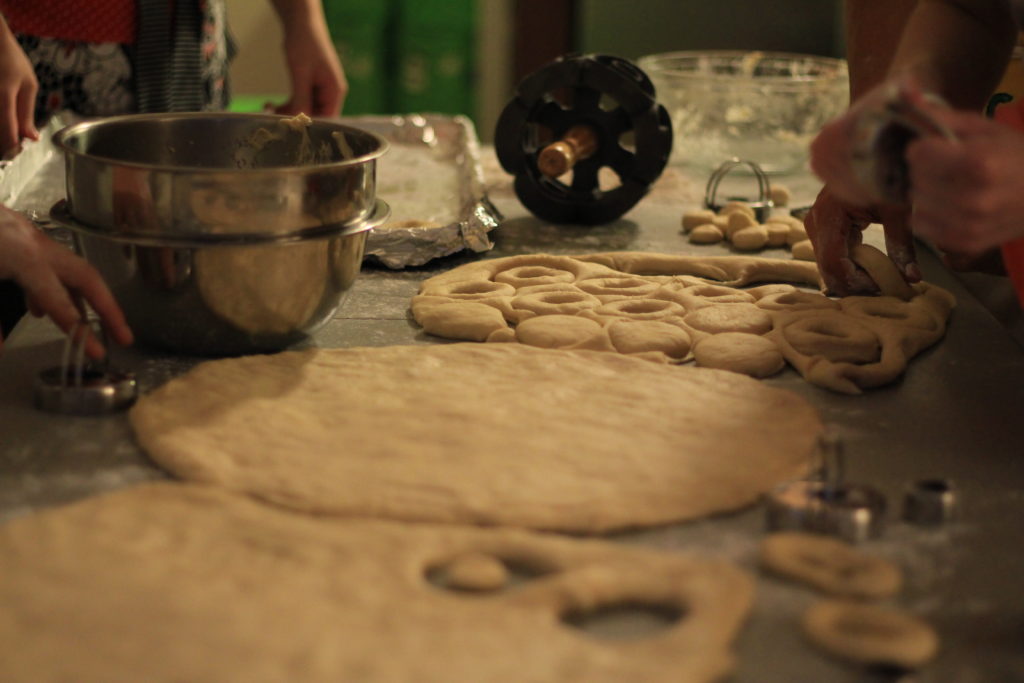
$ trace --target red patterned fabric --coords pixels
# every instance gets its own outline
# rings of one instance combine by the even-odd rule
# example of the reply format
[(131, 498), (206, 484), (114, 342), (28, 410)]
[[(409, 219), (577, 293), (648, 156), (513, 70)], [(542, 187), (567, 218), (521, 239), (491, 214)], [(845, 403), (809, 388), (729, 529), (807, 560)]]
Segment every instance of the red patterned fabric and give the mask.
[(131, 44), (135, 42), (137, 21), (135, 0), (0, 0), (0, 10), (12, 31), (16, 33), (72, 41)]

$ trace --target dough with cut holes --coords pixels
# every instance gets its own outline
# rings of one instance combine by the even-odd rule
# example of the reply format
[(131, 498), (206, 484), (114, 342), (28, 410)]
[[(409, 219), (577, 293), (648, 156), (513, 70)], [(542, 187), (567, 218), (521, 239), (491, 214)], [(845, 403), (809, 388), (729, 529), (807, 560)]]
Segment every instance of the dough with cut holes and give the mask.
[(367, 515), (400, 519), (508, 525), (581, 532), (597, 532), (694, 518), (749, 505), (773, 486), (806, 473), (821, 426), (817, 412), (804, 398), (733, 373), (689, 367), (674, 368), (608, 352), (547, 350), (519, 344), (444, 345), (312, 350), (205, 362), (140, 399), (129, 414), (139, 442), (154, 461), (178, 476), (253, 494), (275, 503), (320, 514)]
[[(537, 681), (716, 681), (733, 668), (731, 644), (749, 609), (753, 592), (752, 579), (728, 562), (509, 530), (307, 517), (204, 486), (164, 483), (139, 486), (0, 525), (0, 639), (4, 653), (0, 663), (4, 683), (240, 681), (364, 682)], [(623, 640), (600, 639), (572, 625), (569, 616), (632, 604), (650, 604), (683, 613), (680, 619), (652, 635)], [(531, 570), (532, 577), (507, 590), (464, 592), (431, 582), (434, 570), (468, 554)]]
[[(955, 302), (948, 292), (925, 282), (914, 285), (908, 301), (894, 296), (830, 298), (816, 291), (801, 291), (794, 285), (819, 285), (817, 266), (811, 262), (750, 257), (702, 257), (634, 252), (618, 252), (574, 257), (539, 254), (515, 256), (467, 264), (426, 280), (411, 303), (413, 316), (428, 333), (449, 338), (493, 342), (516, 342), (550, 348), (603, 350), (676, 365), (695, 359), (698, 347), (704, 348), (704, 364), (758, 377), (776, 372), (779, 355), (812, 383), (834, 391), (853, 394), (894, 381), (903, 373), (912, 357), (941, 339)], [(867, 257), (873, 278), (888, 283), (902, 280), (893, 263), (879, 252)], [(703, 339), (726, 332), (738, 332), (762, 336), (761, 343), (733, 335), (702, 347)], [(643, 327), (623, 328), (622, 322), (644, 323)], [(744, 340), (733, 348), (726, 348), (727, 339)], [(778, 353), (769, 353), (768, 345), (774, 345)]]

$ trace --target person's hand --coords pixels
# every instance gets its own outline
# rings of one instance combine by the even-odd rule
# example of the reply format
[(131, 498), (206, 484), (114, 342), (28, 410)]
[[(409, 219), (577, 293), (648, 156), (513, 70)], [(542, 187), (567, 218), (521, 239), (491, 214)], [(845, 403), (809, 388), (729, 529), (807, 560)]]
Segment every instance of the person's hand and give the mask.
[(886, 247), (888, 254), (908, 282), (917, 282), (922, 278), (916, 262), (913, 238), (909, 225), (909, 212), (907, 208), (886, 206), (871, 208), (857, 207), (841, 200), (832, 193), (830, 186), (825, 185), (805, 219), (805, 226), (814, 246), (815, 256), (824, 282), (829, 293), (840, 296), (878, 293), (878, 288), (874, 281), (850, 259), (850, 249), (862, 241), (862, 231), (872, 223), (881, 223), (885, 232)]
[(290, 77), (291, 91), (289, 100), (275, 109), (276, 113), (292, 115), (304, 113), (310, 116), (338, 116), (349, 88), (342, 67), (330, 38), (321, 10), (317, 9), (306, 13), (295, 11), (291, 16), (279, 7), (285, 31), (284, 48)]
[(22, 138), (37, 140), (39, 135), (34, 125), (34, 111), (38, 85), (32, 65), (2, 18), (0, 16), (0, 155), (7, 156), (16, 151)]
[(935, 136), (918, 138), (908, 146), (906, 157), (909, 169), (913, 207), (911, 226), (916, 234), (929, 239), (941, 250), (957, 254), (959, 259), (976, 256), (1001, 244), (1024, 236), (1024, 133), (974, 113), (930, 107), (928, 113), (948, 127), (958, 138), (954, 141)]
[[(79, 299), (86, 300), (99, 315), (105, 327), (115, 341), (122, 345), (132, 344), (133, 337), (120, 308), (97, 271), (89, 264), (49, 238), (31, 225), (24, 217), (4, 207), (0, 207), (0, 279), (14, 279), (25, 291), (29, 309), (36, 316), (48, 315), (64, 332), (71, 334), (82, 316), (76, 304)], [(99, 340), (90, 331), (84, 347), (90, 358), (98, 359), (104, 357), (105, 351)]]

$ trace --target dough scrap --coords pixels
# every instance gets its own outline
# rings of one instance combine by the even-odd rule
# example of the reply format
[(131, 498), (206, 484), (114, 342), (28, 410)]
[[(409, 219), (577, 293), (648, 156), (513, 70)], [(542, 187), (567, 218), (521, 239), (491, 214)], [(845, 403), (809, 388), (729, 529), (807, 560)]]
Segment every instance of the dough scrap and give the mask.
[(878, 664), (914, 669), (924, 665), (937, 654), (939, 642), (937, 634), (927, 623), (908, 613), (900, 610), (839, 600), (825, 600), (817, 603), (805, 612), (802, 624), (805, 634), (812, 643), (834, 656), (864, 664)]
[[(816, 263), (740, 256), (703, 257), (635, 252), (615, 252), (572, 257), (536, 254), (487, 260), (464, 265), (425, 281), (411, 303), (413, 315), (427, 333), (458, 340), (518, 341), (554, 348), (585, 349), (629, 353), (663, 363), (686, 363), (693, 355), (678, 356), (683, 335), (672, 333), (670, 341), (640, 341), (639, 328), (631, 330), (628, 343), (610, 337), (617, 321), (654, 321), (681, 329), (694, 349), (708, 334), (725, 330), (760, 333), (777, 346), (784, 359), (808, 381), (833, 391), (851, 394), (892, 382), (902, 374), (913, 357), (942, 338), (955, 301), (947, 291), (923, 282), (914, 287), (915, 296), (907, 302), (894, 297), (849, 297), (836, 301), (818, 292), (800, 291), (793, 284), (820, 287)], [(761, 309), (756, 327), (709, 327), (701, 322), (724, 304), (749, 304)], [(451, 308), (437, 308), (442, 304), (472, 304), (494, 307), (504, 319), (478, 312), (459, 319), (460, 334), (445, 328)], [(720, 354), (723, 339), (707, 348), (716, 349), (719, 364), (733, 359), (736, 364), (726, 369), (762, 377), (768, 366), (750, 366), (748, 353)], [(517, 328), (529, 320), (568, 313), (598, 324), (599, 330), (588, 324), (585, 338), (579, 325), (535, 323), (521, 336)], [(802, 222), (792, 218), (777, 223), (802, 230)], [(470, 302), (451, 296), (448, 292), (474, 297)], [(545, 297), (567, 297), (557, 306)], [(667, 331), (668, 327), (648, 326), (647, 331)], [(542, 329), (545, 342), (536, 341)], [(530, 301), (530, 310), (520, 307)]]
[(878, 286), (882, 295), (894, 297), (907, 301), (917, 295), (915, 289), (908, 284), (898, 270), (894, 262), (885, 254), (875, 247), (862, 243), (856, 245), (850, 249), (850, 258), (859, 266), (865, 270)]
[[(139, 399), (128, 415), (140, 445), (157, 464), (183, 478), (246, 492), (275, 503), (319, 514), (376, 516), (396, 519), (505, 525), (591, 533), (695, 518), (748, 505), (773, 486), (807, 473), (821, 424), (816, 411), (804, 398), (733, 373), (689, 367), (669, 367), (614, 353), (546, 350), (518, 344), (462, 344), (314, 350), (208, 361)], [(678, 427), (681, 414), (687, 417), (686, 429)]]
[[(0, 641), (6, 645), (0, 666), (5, 683), (240, 681), (367, 682), (530, 681), (560, 683), (568, 676), (587, 681), (718, 681), (734, 667), (730, 644), (748, 614), (754, 589), (751, 577), (728, 562), (506, 529), (479, 529), (449, 525), (411, 525), (375, 520), (340, 520), (302, 516), (209, 487), (163, 482), (135, 487), (8, 522), (0, 530)], [(618, 641), (592, 637), (560, 619), (567, 613), (629, 602), (647, 602), (686, 610), (682, 620), (651, 636)], [(446, 589), (428, 581), (430, 568), (473, 552), (538, 568), (537, 577), (508, 590), (477, 594)]]
[(880, 599), (895, 596), (902, 584), (902, 575), (898, 567), (884, 559), (861, 552), (851, 545), (836, 539), (814, 534), (795, 532), (782, 532), (769, 535), (762, 542), (760, 549), (760, 562), (763, 567), (779, 575), (808, 584), (831, 595), (857, 598)]

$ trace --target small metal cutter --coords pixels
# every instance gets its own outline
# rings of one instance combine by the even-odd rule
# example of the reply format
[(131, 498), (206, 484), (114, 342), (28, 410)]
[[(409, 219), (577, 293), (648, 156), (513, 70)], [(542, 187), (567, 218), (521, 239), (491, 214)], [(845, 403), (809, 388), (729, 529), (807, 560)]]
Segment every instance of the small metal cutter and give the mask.
[(61, 365), (45, 369), (38, 374), (34, 384), (34, 404), (37, 409), (61, 414), (85, 416), (105, 414), (125, 409), (133, 404), (137, 396), (137, 384), (133, 374), (110, 369), (108, 359), (98, 364), (87, 362), (85, 358), (85, 344), (91, 324), (84, 310), (82, 319), (73, 327), (65, 342)]
[(821, 465), (818, 478), (791, 482), (780, 486), (768, 494), (766, 504), (766, 525), (770, 531), (797, 530), (834, 535), (851, 542), (859, 542), (878, 537), (883, 532), (887, 503), (884, 494), (869, 486), (844, 482), (844, 460), (842, 444), (835, 432), (828, 430), (819, 440), (818, 452)]
[(719, 185), (726, 176), (738, 167), (745, 166), (749, 167), (757, 181), (758, 193), (756, 199), (744, 197), (730, 197), (725, 201), (741, 201), (747, 204), (753, 210), (758, 221), (765, 222), (770, 215), (774, 205), (771, 199), (771, 192), (770, 183), (767, 175), (756, 162), (734, 158), (724, 162), (712, 173), (706, 186), (704, 201), (704, 207), (716, 212), (722, 209), (726, 203), (718, 198)]
[(903, 516), (904, 520), (918, 525), (938, 525), (952, 521), (958, 516), (958, 497), (956, 487), (949, 479), (923, 479), (913, 483), (908, 489), (904, 497)]

